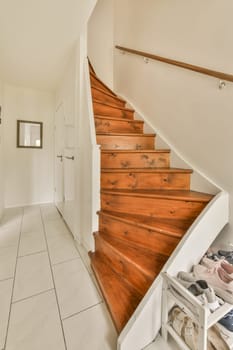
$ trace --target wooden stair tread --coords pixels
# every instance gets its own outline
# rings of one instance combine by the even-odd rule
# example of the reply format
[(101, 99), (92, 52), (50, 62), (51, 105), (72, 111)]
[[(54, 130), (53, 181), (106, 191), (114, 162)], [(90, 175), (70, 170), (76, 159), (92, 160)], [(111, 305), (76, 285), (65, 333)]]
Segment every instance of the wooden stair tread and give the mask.
[(136, 137), (154, 137), (157, 135), (155, 134), (149, 134), (133, 133), (106, 133), (108, 134), (104, 133), (96, 133), (97, 136), (102, 136), (100, 135), (112, 137), (116, 136), (121, 137), (123, 136), (124, 137), (130, 136), (131, 138), (131, 136)]
[(215, 196), (208, 194), (189, 190), (191, 169), (170, 168), (170, 149), (155, 149), (156, 134), (143, 134), (143, 121), (134, 119), (134, 109), (124, 108), (126, 101), (119, 99), (103, 82), (90, 72), (97, 141), (101, 146), (101, 209), (99, 213), (99, 232), (95, 234), (95, 242), (96, 252), (90, 254), (92, 267), (118, 331), (122, 330), (133, 313), (152, 282), (189, 228), (208, 203)]
[(103, 168), (102, 167), (101, 172), (106, 173), (129, 173), (127, 172), (134, 173), (139, 173), (143, 172), (152, 173), (187, 173), (189, 174), (193, 172), (194, 171), (190, 169), (172, 168), (129, 168), (131, 169), (123, 168), (118, 169), (114, 168)]
[(139, 150), (131, 149), (133, 150), (127, 149), (128, 150), (122, 149), (116, 149), (118, 150), (112, 149), (109, 149), (105, 150), (101, 150), (101, 153), (109, 154), (113, 153), (130, 153), (128, 154), (135, 153), (140, 153), (138, 154), (145, 153), (169, 153), (172, 152), (168, 149), (152, 149), (154, 150), (148, 149)]
[(95, 114), (95, 116), (93, 117), (105, 120), (114, 120), (119, 122), (120, 121), (128, 122), (131, 123), (135, 123), (135, 122), (143, 124), (144, 122), (140, 120), (126, 118), (122, 119), (119, 120), (119, 117), (117, 118), (118, 117), (104, 116), (96, 114)]
[(131, 285), (118, 276), (105, 262), (98, 252), (90, 253), (91, 262), (94, 273), (96, 277), (104, 298), (108, 307), (117, 330), (119, 332), (123, 329), (129, 319), (135, 310), (143, 296)]
[(109, 103), (93, 99), (93, 103), (97, 103), (102, 105), (116, 109), (121, 110), (127, 111), (134, 112), (134, 110), (130, 108), (122, 107), (117, 106)]
[(159, 218), (148, 216), (139, 215), (126, 213), (122, 213), (109, 211), (101, 211), (97, 214), (102, 214), (109, 217), (114, 218), (122, 222), (132, 224), (138, 227), (142, 227), (148, 229), (152, 231), (154, 230), (163, 234), (177, 237), (181, 238), (190, 226), (194, 220), (187, 220), (171, 219)]
[(99, 91), (105, 95), (107, 95), (111, 97), (113, 97), (118, 100), (122, 102), (126, 103), (126, 101), (118, 96), (116, 95), (113, 96), (112, 94), (107, 92), (107, 91), (95, 86), (92, 86), (91, 88)]
[(140, 270), (152, 280), (157, 276), (158, 270), (160, 271), (162, 267), (167, 260), (168, 256), (161, 254), (156, 253), (147, 249), (137, 246), (132, 245), (128, 242), (126, 243), (121, 240), (105, 235), (101, 236), (101, 232), (95, 234), (100, 236), (99, 237), (107, 242), (111, 247), (111, 249), (115, 250), (123, 256), (132, 264)]
[(209, 202), (213, 197), (213, 195), (203, 193), (194, 191), (184, 190), (152, 190), (154, 189), (148, 190), (119, 190), (116, 189), (112, 190), (101, 190), (101, 193), (104, 193), (114, 195), (119, 195), (137, 197), (150, 197), (168, 199), (172, 199), (185, 201), (202, 202)]
[[(116, 97), (118, 96), (104, 83), (97, 77), (97, 75), (90, 71), (90, 76), (91, 76), (101, 84), (104, 88), (108, 90), (110, 94)], [(92, 84), (91, 87), (93, 87)]]

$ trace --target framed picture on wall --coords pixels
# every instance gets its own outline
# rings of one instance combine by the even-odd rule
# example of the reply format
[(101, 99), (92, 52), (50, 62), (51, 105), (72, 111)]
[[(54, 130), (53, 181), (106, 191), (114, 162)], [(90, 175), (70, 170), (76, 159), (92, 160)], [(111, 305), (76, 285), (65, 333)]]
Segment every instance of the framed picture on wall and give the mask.
[(43, 124), (44, 123), (40, 122), (21, 120), (17, 120), (17, 147), (20, 148), (42, 148), (43, 144)]

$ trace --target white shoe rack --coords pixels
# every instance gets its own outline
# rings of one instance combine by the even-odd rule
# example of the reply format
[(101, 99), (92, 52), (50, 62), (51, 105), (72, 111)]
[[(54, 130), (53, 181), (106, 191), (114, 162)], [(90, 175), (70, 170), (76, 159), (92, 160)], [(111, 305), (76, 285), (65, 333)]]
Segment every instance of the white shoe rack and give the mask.
[(186, 350), (191, 350), (184, 341), (176, 332), (172, 327), (168, 315), (170, 310), (172, 306), (176, 305), (188, 315), (198, 326), (198, 350), (207, 350), (207, 333), (208, 329), (212, 326), (227, 313), (233, 308), (233, 305), (225, 302), (222, 306), (212, 313), (210, 311), (208, 307), (198, 299), (174, 278), (165, 272), (166, 273), (162, 273), (163, 280), (162, 303), (162, 337), (167, 343), (168, 333), (172, 336), (180, 348)]

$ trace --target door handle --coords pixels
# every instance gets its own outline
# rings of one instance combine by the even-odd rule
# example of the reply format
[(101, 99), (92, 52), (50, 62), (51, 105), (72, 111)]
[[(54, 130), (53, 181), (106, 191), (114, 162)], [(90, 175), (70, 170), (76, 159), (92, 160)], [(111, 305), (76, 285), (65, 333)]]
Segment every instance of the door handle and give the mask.
[(57, 158), (60, 158), (60, 161), (62, 161), (63, 157), (62, 155), (57, 155)]
[(74, 160), (74, 156), (68, 157), (70, 156), (65, 156), (65, 158), (70, 160)]

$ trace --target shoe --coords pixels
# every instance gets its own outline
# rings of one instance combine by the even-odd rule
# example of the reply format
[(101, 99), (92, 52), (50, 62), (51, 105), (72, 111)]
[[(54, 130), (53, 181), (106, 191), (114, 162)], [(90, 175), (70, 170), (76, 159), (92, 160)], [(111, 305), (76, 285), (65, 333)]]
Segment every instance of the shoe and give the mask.
[(207, 252), (206, 255), (209, 259), (216, 261), (221, 260), (219, 259), (224, 258), (222, 257), (216, 253), (213, 253)]
[(180, 271), (177, 275), (177, 278), (185, 282), (195, 282), (196, 280), (196, 279), (193, 273), (189, 273), (184, 271)]
[(205, 296), (206, 301), (205, 303), (208, 307), (211, 312), (213, 312), (219, 308), (220, 306), (224, 304), (224, 302), (221, 298), (217, 297), (214, 291), (214, 289), (207, 284), (206, 281), (202, 280), (199, 280), (196, 282), (203, 291), (203, 295)]
[(218, 322), (216, 325), (219, 330), (221, 334), (221, 336), (225, 341), (228, 345), (230, 349), (233, 349), (233, 339), (232, 332), (227, 330), (227, 329)]
[(224, 339), (223, 339), (219, 330), (217, 326), (215, 325), (208, 329), (208, 339), (210, 342), (214, 347), (214, 349), (221, 350), (228, 350), (230, 349), (228, 345)]
[(233, 251), (218, 250), (218, 255), (221, 257), (225, 257), (226, 260), (231, 264), (233, 264)]
[(232, 332), (233, 332), (233, 308), (231, 311), (226, 314), (223, 318), (218, 321), (218, 322), (228, 330)]
[[(198, 327), (177, 305), (169, 312), (169, 319), (173, 328), (176, 332), (184, 341), (188, 345), (191, 350), (198, 350)], [(208, 330), (207, 345), (207, 350), (225, 350), (230, 349), (222, 346), (225, 344), (220, 335), (220, 339), (218, 339), (219, 334), (215, 331)], [(219, 348), (214, 345), (211, 340), (218, 345), (220, 344)]]
[(193, 269), (194, 276), (198, 279), (204, 279), (208, 284), (209, 285), (213, 287), (216, 293), (219, 297), (224, 299), (226, 302), (233, 303), (233, 279), (231, 279), (227, 273), (221, 268), (222, 267), (209, 269), (202, 265), (195, 265)]
[(169, 319), (171, 323), (173, 328), (180, 337), (182, 336), (182, 330), (187, 322), (188, 317), (178, 306), (174, 306), (176, 307), (173, 307), (169, 314)]
[(193, 322), (191, 318), (188, 318), (187, 322), (183, 330), (183, 332), (182, 337), (187, 345), (188, 345), (190, 349), (194, 350), (198, 350), (198, 326)]
[(192, 273), (188, 273), (183, 271), (180, 271), (177, 276), (177, 281), (181, 284), (187, 289), (195, 296), (197, 296), (203, 293), (202, 289), (200, 288), (198, 284), (196, 284), (196, 279)]
[[(182, 271), (178, 273), (178, 275), (177, 280), (185, 287), (205, 305), (208, 306), (209, 310), (212, 312), (214, 311), (222, 305), (224, 304), (223, 300), (217, 297), (212, 287), (209, 286), (205, 280), (196, 280), (196, 279), (192, 273), (182, 272)], [(192, 281), (193, 282), (188, 282), (188, 281)]]
[(201, 261), (201, 265), (202, 265), (208, 268), (221, 267), (225, 270), (227, 274), (229, 274), (232, 278), (233, 276), (233, 267), (225, 258), (217, 260), (217, 261), (212, 260), (207, 257), (203, 257), (203, 259)]

